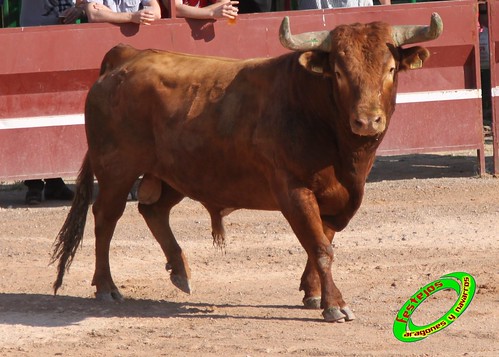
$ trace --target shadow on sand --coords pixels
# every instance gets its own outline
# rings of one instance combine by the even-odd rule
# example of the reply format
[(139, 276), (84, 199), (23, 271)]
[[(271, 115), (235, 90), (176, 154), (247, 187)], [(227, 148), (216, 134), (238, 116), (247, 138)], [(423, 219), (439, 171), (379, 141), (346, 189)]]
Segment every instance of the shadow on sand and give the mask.
[[(368, 179), (368, 182), (390, 181), (392, 180), (415, 179), (447, 178), (468, 177), (479, 177), (479, 163), (476, 156), (441, 155), (435, 154), (418, 154), (416, 155), (385, 156), (377, 157)], [(486, 157), (486, 168), (489, 173), (492, 169), (492, 157)]]
[[(216, 305), (204, 303), (188, 302), (172, 302), (161, 300), (139, 299), (126, 299), (122, 302), (113, 302), (101, 301), (91, 298), (37, 294), (0, 293), (0, 324), (51, 327), (57, 327), (73, 325), (92, 317), (104, 317), (165, 318), (190, 318), (231, 319), (313, 321), (321, 322), (320, 314), (317, 310), (317, 319), (304, 317), (298, 310), (304, 310), (303, 306), (283, 305), (258, 305), (226, 304)], [(270, 309), (275, 311), (271, 314), (242, 315), (236, 312), (240, 308)], [(297, 317), (290, 317), (284, 310), (297, 310)], [(223, 309), (223, 314), (219, 311)], [(279, 310), (283, 310), (280, 314)]]

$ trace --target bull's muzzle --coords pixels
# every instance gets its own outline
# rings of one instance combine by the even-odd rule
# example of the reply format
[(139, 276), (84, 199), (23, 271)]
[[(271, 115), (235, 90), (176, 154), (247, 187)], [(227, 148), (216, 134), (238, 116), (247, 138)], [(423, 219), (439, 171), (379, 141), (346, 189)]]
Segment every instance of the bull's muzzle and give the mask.
[(386, 127), (386, 117), (383, 113), (377, 112), (368, 114), (352, 116), (350, 123), (352, 131), (356, 134), (362, 136), (374, 136), (380, 134), (384, 132)]

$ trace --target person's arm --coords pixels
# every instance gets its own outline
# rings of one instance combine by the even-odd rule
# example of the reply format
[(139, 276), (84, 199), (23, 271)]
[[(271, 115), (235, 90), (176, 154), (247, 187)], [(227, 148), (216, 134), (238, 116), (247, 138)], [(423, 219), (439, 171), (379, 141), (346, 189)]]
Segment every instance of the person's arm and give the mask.
[(121, 23), (131, 22), (141, 24), (149, 24), (154, 21), (161, 18), (161, 11), (157, 0), (150, 0), (150, 4), (147, 9), (129, 13), (130, 12), (114, 12), (106, 6), (95, 2), (88, 2), (85, 7), (86, 14), (89, 22), (98, 22)]
[(380, 0), (380, 4), (383, 5), (391, 5), (391, 0)]
[(175, 0), (176, 11), (176, 15), (179, 17), (191, 18), (200, 19), (213, 19), (225, 17), (227, 18), (234, 19), (237, 15), (238, 9), (235, 5), (239, 4), (239, 1), (220, 1), (202, 8), (195, 7), (183, 4), (182, 0)]

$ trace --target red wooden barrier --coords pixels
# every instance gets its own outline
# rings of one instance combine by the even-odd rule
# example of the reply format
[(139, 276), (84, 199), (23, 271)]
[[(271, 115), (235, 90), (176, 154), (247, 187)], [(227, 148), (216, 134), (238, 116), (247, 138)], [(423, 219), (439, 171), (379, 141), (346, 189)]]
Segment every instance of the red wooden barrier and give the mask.
[[(429, 49), (432, 56), (423, 69), (399, 75), (400, 84), (397, 99), (397, 107), (387, 134), (378, 152), (380, 155), (476, 149), (479, 160), (480, 173), (485, 173), (485, 158), (484, 154), (480, 72), (479, 65), (478, 26), (477, 28), (478, 10), (476, 2), (450, 2), (426, 3), (433, 11), (437, 11), (442, 17), (444, 24), (444, 33), (439, 39), (425, 44)], [(405, 21), (410, 22), (417, 13), (412, 6), (406, 12)], [(393, 16), (388, 10), (387, 16)], [(422, 6), (421, 11), (428, 8)]]
[(495, 0), (488, 0), (488, 13), (489, 35), (490, 66), (491, 82), (492, 110), (493, 147), (493, 172), (495, 175), (499, 175), (499, 1)]
[(338, 24), (379, 20), (394, 24), (428, 24), (431, 12), (438, 11), (444, 22), (444, 33), (438, 40), (425, 43), (433, 56), (424, 69), (400, 74), (398, 105), (388, 133), (379, 153), (385, 155), (469, 149), (477, 149), (481, 173), (484, 169), (480, 84), (476, 1), (456, 1), (328, 10), (281, 12), (240, 15), (236, 25), (228, 25), (226, 21), (203, 21), (179, 19), (163, 19), (150, 26), (97, 24), (91, 24), (0, 29), (0, 129), (0, 180), (6, 180), (76, 175), (86, 148), (82, 114), (86, 92), (96, 78), (102, 57), (112, 47), (118, 43), (127, 43), (139, 48), (155, 48), (199, 54), (241, 58), (274, 56), (285, 52), (278, 40), (278, 28), (284, 15), (290, 16), (292, 32), (332, 29)]

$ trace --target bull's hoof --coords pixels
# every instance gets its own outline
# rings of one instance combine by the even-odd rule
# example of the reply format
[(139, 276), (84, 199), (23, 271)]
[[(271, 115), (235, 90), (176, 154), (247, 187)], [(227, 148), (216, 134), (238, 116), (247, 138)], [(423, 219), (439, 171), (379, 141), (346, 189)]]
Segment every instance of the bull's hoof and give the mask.
[(95, 298), (100, 301), (117, 302), (122, 302), (125, 300), (119, 291), (120, 290), (114, 290), (110, 292), (96, 292), (95, 294)]
[(339, 308), (335, 307), (332, 307), (325, 309), (322, 314), (326, 322), (336, 322), (341, 323), (345, 322), (346, 317)]
[(339, 310), (346, 316), (345, 319), (347, 321), (351, 321), (357, 318), (355, 316), (351, 309), (347, 306), (344, 307)]
[(188, 294), (191, 294), (192, 290), (188, 279), (182, 276), (171, 274), (170, 277), (172, 284), (182, 291)]
[(321, 297), (309, 297), (303, 299), (304, 308), (307, 309), (320, 309), (321, 307)]

